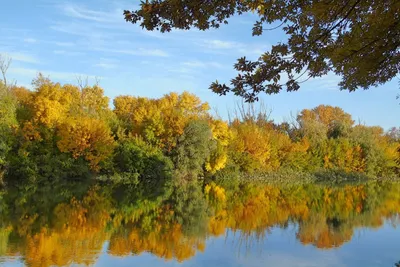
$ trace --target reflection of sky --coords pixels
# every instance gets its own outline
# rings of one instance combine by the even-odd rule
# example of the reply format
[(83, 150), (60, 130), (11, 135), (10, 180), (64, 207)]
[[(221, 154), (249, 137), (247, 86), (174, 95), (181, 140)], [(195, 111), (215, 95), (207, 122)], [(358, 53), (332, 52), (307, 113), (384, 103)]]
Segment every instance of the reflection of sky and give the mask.
[(24, 266), (23, 259), (19, 257), (8, 258), (0, 257), (0, 266), (17, 267), (19, 267)]
[(123, 258), (115, 257), (102, 253), (95, 266), (150, 266), (154, 267), (163, 266), (205, 266), (209, 267), (230, 266), (234, 267), (277, 266), (281, 267), (304, 266), (324, 267), (329, 266), (360, 266), (364, 267), (383, 266), (394, 266), (394, 263), (400, 260), (400, 231), (387, 223), (380, 229), (363, 229), (355, 230), (352, 240), (335, 249), (323, 250), (316, 248), (311, 245), (303, 246), (295, 237), (296, 230), (293, 226), (286, 229), (274, 228), (260, 241), (253, 239), (247, 242), (242, 242), (239, 247), (239, 233), (228, 232), (227, 237), (211, 238), (207, 242), (204, 253), (199, 252), (192, 258), (182, 263), (175, 261), (166, 261), (148, 253), (144, 253), (138, 256), (132, 256)]

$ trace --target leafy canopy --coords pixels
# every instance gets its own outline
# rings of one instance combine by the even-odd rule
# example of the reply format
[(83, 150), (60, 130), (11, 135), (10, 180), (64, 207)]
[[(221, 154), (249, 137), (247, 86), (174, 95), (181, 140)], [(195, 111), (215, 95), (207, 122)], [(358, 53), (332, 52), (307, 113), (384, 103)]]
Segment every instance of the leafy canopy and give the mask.
[(250, 102), (256, 101), (260, 92), (271, 94), (278, 93), (285, 88), (288, 92), (300, 89), (300, 84), (310, 78), (321, 77), (331, 71), (343, 78), (339, 84), (342, 90), (354, 91), (361, 88), (366, 89), (390, 81), (400, 71), (400, 2), (396, 0), (339, 0), (335, 1), (327, 0), (213, 0), (209, 1), (197, 0), (148, 0), (141, 3), (140, 9), (135, 11), (124, 11), (126, 21), (139, 24), (148, 30), (158, 30), (162, 32), (170, 32), (173, 28), (187, 30), (193, 27), (203, 30), (211, 28), (219, 28), (222, 23), (227, 24), (227, 19), (235, 15), (240, 15), (246, 12), (254, 12), (259, 16), (253, 27), (253, 35), (261, 35), (267, 30), (265, 26), (273, 23), (274, 29), (279, 27), (288, 35), (288, 40), (272, 46), (271, 50), (264, 53), (255, 62), (241, 57), (233, 67), (239, 72), (229, 85), (221, 84), (217, 81), (211, 84), (210, 89), (221, 96), (231, 92)]

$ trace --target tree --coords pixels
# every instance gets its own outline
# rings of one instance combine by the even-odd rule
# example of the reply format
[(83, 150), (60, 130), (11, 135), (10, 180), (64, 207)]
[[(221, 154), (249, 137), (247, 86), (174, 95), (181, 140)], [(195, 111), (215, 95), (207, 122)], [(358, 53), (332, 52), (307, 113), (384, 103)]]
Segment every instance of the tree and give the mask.
[(111, 136), (111, 132), (107, 124), (103, 121), (96, 119), (85, 117), (72, 118), (72, 117), (60, 125), (58, 133), (60, 139), (57, 143), (58, 149), (62, 152), (70, 152), (74, 158), (84, 157), (90, 164), (90, 166), (93, 170), (98, 171), (100, 163), (112, 155), (114, 145), (115, 145), (113, 137)]
[(182, 94), (172, 93), (165, 95), (161, 98), (157, 99), (152, 99), (141, 97), (123, 96), (119, 96), (114, 99), (114, 112), (123, 125), (130, 134), (141, 136), (148, 142), (169, 151), (176, 146), (176, 141), (179, 136), (182, 135), (186, 126), (190, 121), (202, 119), (207, 119), (209, 107), (207, 103), (203, 103), (197, 96), (184, 91)]
[(353, 126), (354, 122), (350, 114), (345, 112), (339, 107), (334, 107), (326, 105), (319, 105), (311, 110), (307, 109), (302, 110), (297, 117), (297, 121), (301, 129), (302, 134), (312, 140), (315, 139), (335, 138), (340, 137), (347, 134), (350, 128)]
[(175, 164), (177, 172), (180, 177), (179, 181), (184, 180), (189, 180), (187, 181), (195, 180), (203, 170), (203, 167), (210, 154), (210, 149), (212, 137), (212, 132), (207, 122), (198, 120), (189, 122), (187, 126), (185, 127), (184, 132), (178, 139), (177, 144), (172, 154), (172, 158)]
[(6, 56), (0, 55), (0, 70), (2, 77), (2, 82), (3, 82), (5, 87), (7, 87), (8, 86), (7, 81), (7, 75), (6, 75), (9, 68), (11, 64), (12, 60), (10, 57)]
[[(175, 28), (187, 30), (193, 27), (203, 30), (211, 28), (219, 28), (222, 23), (227, 24), (227, 19), (235, 15), (241, 15), (250, 11), (257, 14), (258, 18), (253, 27), (253, 35), (261, 35), (266, 31), (280, 27), (288, 36), (288, 41), (273, 45), (270, 51), (266, 52), (255, 61), (251, 61), (244, 57), (240, 58), (234, 66), (238, 73), (229, 86), (215, 81), (209, 88), (221, 95), (232, 92), (250, 102), (258, 100), (259, 92), (274, 94), (280, 92), (285, 86), (287, 91), (295, 91), (299, 89), (302, 82), (315, 77), (321, 77), (331, 71), (342, 77), (339, 88), (351, 91), (361, 88), (365, 89), (388, 82), (400, 71), (400, 3), (395, 0), (340, 0), (336, 1), (324, 0), (311, 0), (307, 1), (293, 0), (221, 0), (217, 1), (185, 0), (179, 1), (165, 0), (142, 1), (140, 9), (135, 11), (124, 10), (125, 21), (138, 23), (147, 30), (158, 30), (168, 32)], [(264, 28), (268, 24), (279, 25), (269, 29)], [(285, 81), (281, 78), (288, 76)]]
[(16, 113), (16, 102), (13, 96), (10, 92), (11, 87), (7, 83), (7, 72), (9, 67), (11, 63), (11, 58), (0, 56), (0, 71), (2, 75), (2, 79), (0, 79), (0, 185), (2, 182), (4, 173), (7, 168), (6, 158), (11, 148), (11, 145), (13, 138), (12, 126), (13, 127), (17, 126)]

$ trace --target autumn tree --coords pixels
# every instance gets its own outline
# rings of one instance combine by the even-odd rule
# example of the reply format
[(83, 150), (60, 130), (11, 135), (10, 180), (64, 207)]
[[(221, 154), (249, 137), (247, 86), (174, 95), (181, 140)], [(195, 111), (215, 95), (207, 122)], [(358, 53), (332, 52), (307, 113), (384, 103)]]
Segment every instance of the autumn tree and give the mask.
[(208, 104), (203, 102), (196, 96), (187, 92), (183, 92), (182, 94), (172, 93), (165, 95), (161, 98), (157, 99), (151, 99), (142, 97), (124, 96), (120, 96), (114, 99), (115, 113), (129, 134), (143, 137), (148, 142), (158, 146), (169, 152), (176, 144), (177, 138), (182, 135), (187, 124), (193, 120), (204, 119), (208, 118), (208, 113), (209, 108)]
[(1, 185), (3, 176), (8, 164), (6, 159), (7, 155), (11, 149), (11, 145), (13, 141), (13, 133), (12, 128), (17, 126), (16, 110), (17, 104), (14, 96), (12, 95), (11, 90), (12, 86), (7, 84), (7, 72), (9, 67), (11, 63), (11, 58), (0, 55), (0, 70), (2, 77), (0, 80), (0, 183)]
[(100, 168), (99, 163), (112, 155), (114, 142), (110, 129), (105, 122), (97, 119), (84, 117), (82, 118), (71, 118), (67, 120), (59, 126), (58, 135), (61, 139), (56, 143), (61, 152), (66, 152), (71, 153), (74, 158), (83, 157), (89, 162), (92, 169), (97, 171)]
[(210, 154), (206, 162), (205, 168), (209, 173), (214, 173), (222, 169), (226, 166), (228, 159), (228, 146), (231, 141), (232, 137), (232, 132), (227, 123), (221, 120), (217, 119), (211, 119), (209, 123), (211, 128), (213, 142), (216, 142), (212, 150), (211, 148)]
[(299, 125), (302, 135), (309, 138), (310, 140), (318, 142), (324, 139), (329, 138), (335, 138), (347, 135), (354, 122), (350, 114), (344, 112), (341, 108), (324, 105), (320, 105), (310, 110), (308, 109), (303, 109), (297, 117), (297, 121)]
[(143, 2), (137, 11), (124, 10), (125, 20), (141, 26), (147, 30), (158, 30), (166, 33), (174, 29), (182, 29), (187, 30), (193, 27), (202, 30), (219, 27), (223, 24), (227, 24), (230, 17), (250, 12), (255, 13), (258, 18), (253, 27), (252, 36), (257, 36), (274, 29), (280, 28), (288, 37), (287, 41), (272, 46), (271, 50), (261, 55), (258, 60), (252, 61), (244, 57), (240, 58), (234, 66), (238, 73), (229, 85), (214, 82), (210, 87), (214, 92), (223, 95), (232, 92), (250, 102), (257, 100), (259, 93), (275, 94), (286, 88), (287, 91), (295, 91), (299, 89), (302, 82), (310, 78), (321, 77), (332, 71), (343, 78), (339, 84), (341, 89), (352, 91), (359, 89), (366, 89), (390, 81), (399, 71), (399, 62), (400, 6), (398, 1), (360, 0), (321, 1), (277, 0), (273, 1), (255, 0), (191, 1), (152, 0)]

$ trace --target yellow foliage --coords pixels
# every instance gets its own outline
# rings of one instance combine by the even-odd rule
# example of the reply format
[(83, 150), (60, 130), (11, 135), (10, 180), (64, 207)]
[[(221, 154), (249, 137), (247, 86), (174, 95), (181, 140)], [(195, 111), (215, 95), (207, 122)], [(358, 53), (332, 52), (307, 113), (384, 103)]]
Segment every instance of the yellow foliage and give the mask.
[(213, 182), (211, 183), (206, 185), (204, 191), (207, 199), (214, 200), (220, 203), (224, 203), (226, 201), (226, 197), (225, 190), (224, 188), (217, 185)]
[(112, 153), (115, 142), (111, 134), (110, 128), (106, 124), (105, 122), (94, 118), (82, 117), (84, 118), (71, 118), (67, 120), (59, 127), (58, 133), (60, 140), (56, 143), (61, 152), (65, 152), (72, 153), (73, 157), (76, 158), (82, 156), (89, 162), (92, 169), (97, 170), (99, 168), (98, 164), (102, 161), (109, 157)]
[(23, 104), (26, 105), (30, 103), (33, 94), (32, 91), (29, 90), (24, 87), (21, 87), (15, 86), (11, 88), (11, 91), (12, 95), (16, 98), (18, 102)]
[(206, 170), (211, 173), (214, 173), (219, 170), (223, 169), (226, 165), (228, 159), (227, 152), (224, 150), (215, 150), (217, 151), (213, 152), (209, 160), (206, 162), (205, 167)]
[(114, 99), (114, 111), (118, 118), (126, 124), (126, 128), (130, 130), (132, 134), (144, 137), (147, 141), (169, 150), (176, 145), (176, 138), (182, 134), (186, 125), (190, 121), (198, 119), (207, 119), (209, 107), (207, 103), (202, 103), (200, 99), (194, 95), (187, 92), (181, 94), (171, 93), (159, 99), (152, 99), (140, 97), (124, 96), (120, 96)]
[(223, 146), (228, 146), (230, 141), (232, 138), (232, 133), (230, 129), (229, 130), (229, 126), (226, 122), (219, 120), (212, 120), (210, 124), (211, 129), (213, 137), (216, 140)]
[(159, 257), (166, 259), (166, 260), (175, 259), (180, 262), (188, 259), (194, 256), (197, 250), (204, 251), (204, 240), (194, 237), (187, 237), (183, 235), (181, 227), (179, 224), (175, 224), (166, 227), (158, 228), (151, 232), (146, 234), (141, 234), (139, 229), (132, 229), (128, 235), (126, 236), (118, 234), (111, 237), (109, 249), (109, 254), (117, 256), (123, 256), (131, 254), (137, 255), (143, 252), (149, 252)]
[[(247, 168), (247, 164), (248, 165), (256, 163), (257, 164), (256, 168), (263, 169), (268, 169), (268, 162), (271, 157), (271, 149), (270, 136), (269, 132), (252, 122), (247, 122), (243, 123), (237, 123), (232, 125), (233, 136), (232, 141), (230, 145), (230, 150), (234, 154), (233, 156), (237, 155), (237, 160), (239, 165), (243, 165), (242, 167)], [(245, 156), (249, 156), (252, 162), (244, 162), (241, 164), (240, 162)]]

